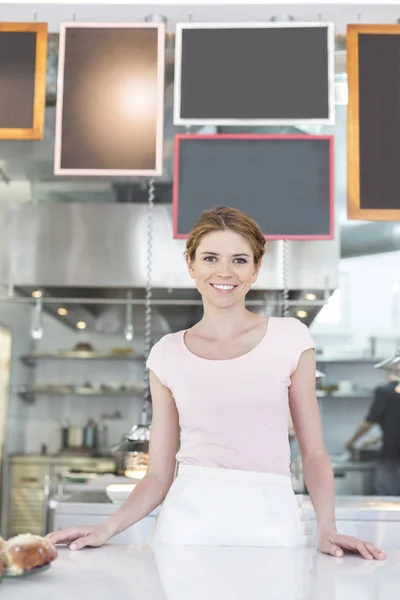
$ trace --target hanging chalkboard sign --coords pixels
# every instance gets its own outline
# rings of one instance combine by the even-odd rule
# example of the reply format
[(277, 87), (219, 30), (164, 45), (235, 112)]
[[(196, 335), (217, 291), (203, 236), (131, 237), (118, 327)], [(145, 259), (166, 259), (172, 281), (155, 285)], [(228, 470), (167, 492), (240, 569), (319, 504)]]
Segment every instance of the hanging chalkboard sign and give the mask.
[(349, 91), (348, 108), (348, 219), (400, 221), (400, 25), (348, 25), (347, 37), (348, 51), (348, 87)]
[(0, 23), (0, 139), (16, 140), (27, 139), (38, 140), (43, 139), (46, 86), (47, 36), (47, 23)]
[(202, 212), (218, 205), (232, 206), (246, 212), (259, 223), (267, 239), (314, 240), (332, 239), (334, 234), (333, 138), (329, 136), (292, 135), (287, 136), (253, 135), (179, 135), (175, 136), (173, 195), (173, 229), (175, 238), (186, 238)]
[(164, 23), (74, 23), (61, 25), (55, 144), (55, 171), (56, 175), (111, 176), (153, 176), (162, 174), (163, 162), (162, 152), (163, 144), (165, 27)]
[(321, 23), (193, 23), (180, 24), (176, 25), (175, 48), (174, 122), (178, 125), (235, 125), (322, 124), (333, 123), (335, 115), (334, 98), (334, 25)]

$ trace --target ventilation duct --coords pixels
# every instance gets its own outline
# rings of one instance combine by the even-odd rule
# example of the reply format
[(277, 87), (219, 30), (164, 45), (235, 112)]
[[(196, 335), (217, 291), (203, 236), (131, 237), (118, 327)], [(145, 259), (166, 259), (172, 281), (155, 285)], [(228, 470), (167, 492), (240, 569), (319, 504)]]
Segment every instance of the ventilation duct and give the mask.
[(357, 224), (353, 223), (346, 225), (345, 223), (341, 228), (341, 258), (347, 258), (377, 254), (400, 250), (400, 223), (396, 222), (371, 222), (364, 224)]

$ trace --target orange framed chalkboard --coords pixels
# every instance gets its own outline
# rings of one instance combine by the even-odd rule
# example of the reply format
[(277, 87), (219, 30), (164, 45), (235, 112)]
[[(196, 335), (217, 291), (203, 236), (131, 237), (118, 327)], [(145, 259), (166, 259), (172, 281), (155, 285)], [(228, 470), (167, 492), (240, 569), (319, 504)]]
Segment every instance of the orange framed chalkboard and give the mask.
[(400, 69), (400, 25), (372, 25), (358, 24), (347, 26), (348, 113), (347, 118), (347, 214), (350, 220), (395, 221), (400, 220), (400, 117), (399, 113), (400, 89), (398, 82), (398, 73)]
[(47, 23), (13, 23), (0, 23), (0, 139), (18, 140), (27, 139), (38, 140), (43, 139), (44, 131), (44, 120), (46, 89), (47, 35)]

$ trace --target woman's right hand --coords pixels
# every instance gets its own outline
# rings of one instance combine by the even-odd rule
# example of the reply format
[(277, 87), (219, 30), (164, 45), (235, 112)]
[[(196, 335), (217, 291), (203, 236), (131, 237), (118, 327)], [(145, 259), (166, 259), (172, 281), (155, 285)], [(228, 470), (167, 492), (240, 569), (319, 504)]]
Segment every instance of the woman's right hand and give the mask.
[(70, 550), (79, 550), (85, 547), (99, 547), (103, 545), (112, 537), (104, 524), (94, 526), (76, 527), (61, 531), (49, 533), (46, 537), (53, 545), (60, 544), (65, 544), (69, 546)]

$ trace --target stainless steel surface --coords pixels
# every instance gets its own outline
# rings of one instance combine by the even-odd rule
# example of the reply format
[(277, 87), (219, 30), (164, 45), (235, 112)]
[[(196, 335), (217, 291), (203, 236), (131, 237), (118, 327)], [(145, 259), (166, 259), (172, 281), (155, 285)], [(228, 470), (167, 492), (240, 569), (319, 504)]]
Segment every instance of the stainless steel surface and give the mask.
[(400, 372), (400, 345), (395, 353), (395, 354), (385, 359), (374, 365), (374, 369), (382, 369), (390, 371), (396, 371)]
[(353, 225), (344, 225), (341, 229), (341, 254), (342, 258), (346, 258), (384, 253), (400, 250), (400, 227), (398, 222), (381, 222), (379, 223), (368, 223), (355, 226)]
[(43, 526), (44, 494), (46, 479), (49, 475), (49, 467), (45, 465), (30, 464), (14, 465), (11, 468), (10, 495), (10, 510), (7, 536), (12, 536), (22, 533), (31, 533), (41, 535)]
[(353, 469), (351, 470), (338, 467), (334, 469), (334, 474), (335, 494), (338, 496), (349, 496), (360, 495), (358, 496), (371, 495), (373, 492), (373, 483), (374, 469)]
[(7, 527), (7, 536), (12, 536), (21, 533), (31, 532), (40, 535), (48, 532), (51, 517), (50, 502), (57, 481), (66, 469), (83, 470), (100, 473), (115, 470), (115, 461), (111, 459), (93, 459), (85, 457), (58, 456), (54, 457), (46, 456), (16, 456), (10, 458), (10, 512)]
[(351, 451), (351, 459), (356, 463), (361, 463), (375, 461), (379, 458), (380, 454), (380, 449), (381, 443), (377, 447), (359, 448), (353, 448)]
[[(1, 281), (6, 284), (10, 282), (15, 286), (43, 286), (118, 288), (146, 287), (147, 259), (146, 247), (147, 237), (147, 206), (142, 204), (126, 205), (104, 204), (63, 204), (16, 205), (7, 207), (4, 216), (4, 233), (1, 269)], [(332, 289), (337, 286), (339, 248), (337, 239), (332, 241), (288, 242), (288, 289)], [(153, 253), (155, 258), (152, 270), (152, 286), (156, 288), (193, 289), (194, 285), (190, 281), (183, 256), (185, 241), (172, 239), (172, 210), (171, 206), (155, 205), (153, 226), (154, 244)], [(254, 289), (282, 290), (281, 241), (269, 243), (263, 267)]]
[[(63, 299), (92, 298), (94, 303), (67, 306), (70, 314), (62, 320), (74, 327), (79, 312), (79, 320), (84, 318), (89, 328), (101, 333), (123, 333), (125, 325), (126, 290), (132, 290), (133, 324), (137, 335), (145, 335), (145, 291), (147, 271), (147, 206), (143, 204), (50, 204), (8, 206), (4, 212), (3, 241), (0, 269), (0, 281), (12, 292), (15, 288), (28, 295), (32, 289), (43, 288), (43, 307), (56, 313), (57, 305), (46, 304), (46, 296)], [(174, 240), (172, 236), (172, 206), (156, 204), (153, 209), (152, 322), (152, 334), (159, 337), (165, 333), (190, 326), (202, 316), (200, 296), (188, 274), (184, 259), (185, 240)], [(331, 292), (338, 284), (339, 241), (287, 242), (287, 281), (291, 306), (288, 316), (295, 316), (297, 307), (307, 307), (308, 316), (305, 322), (311, 322)], [(258, 311), (276, 315), (281, 313), (283, 241), (270, 242), (258, 280), (248, 296), (249, 305), (254, 302)], [(313, 291), (317, 296), (317, 302), (307, 302), (304, 298), (304, 291)], [(113, 298), (121, 300), (114, 305)]]

